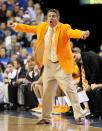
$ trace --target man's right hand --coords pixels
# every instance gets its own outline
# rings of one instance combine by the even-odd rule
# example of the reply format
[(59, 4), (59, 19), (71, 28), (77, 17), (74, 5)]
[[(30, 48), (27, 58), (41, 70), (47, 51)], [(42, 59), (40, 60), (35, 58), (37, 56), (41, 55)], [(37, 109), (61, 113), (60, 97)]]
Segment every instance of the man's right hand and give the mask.
[(14, 29), (14, 28), (16, 24), (17, 23), (15, 23), (12, 21), (8, 21), (7, 24), (7, 26), (13, 29)]

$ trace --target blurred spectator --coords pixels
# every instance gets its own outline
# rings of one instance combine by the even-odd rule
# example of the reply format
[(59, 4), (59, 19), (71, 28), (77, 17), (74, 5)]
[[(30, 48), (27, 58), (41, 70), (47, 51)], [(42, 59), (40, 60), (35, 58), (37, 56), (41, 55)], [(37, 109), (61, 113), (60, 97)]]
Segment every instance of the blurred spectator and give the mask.
[(32, 53), (34, 54), (36, 43), (36, 39), (33, 39), (31, 42), (31, 47), (33, 52)]
[(8, 62), (7, 65), (6, 69), (3, 76), (3, 80), (4, 84), (3, 83), (4, 91), (4, 99), (5, 107), (4, 105), (5, 109), (7, 109), (9, 108), (9, 103), (10, 105), (9, 101), (8, 90), (8, 86), (15, 77), (16, 75), (17, 70), (15, 70), (12, 62)]
[(18, 3), (19, 1), (20, 6), (24, 8), (26, 11), (28, 4), (27, 6), (27, 1), (30, 1), (28, 0), (17, 0)]
[[(20, 18), (23, 18), (24, 12), (24, 8), (22, 6), (19, 10), (18, 15)], [(21, 20), (18, 22), (22, 23), (23, 23), (23, 19), (22, 22), (21, 21)]]
[(5, 11), (2, 10), (2, 6), (0, 6), (0, 21), (2, 22), (6, 22), (6, 15)]
[(0, 50), (2, 48), (6, 48), (4, 43), (3, 39), (0, 39)]
[(15, 53), (18, 57), (19, 59), (20, 53), (20, 46), (17, 44), (16, 43), (14, 50), (15, 48)]
[(20, 44), (21, 47), (30, 47), (30, 41), (28, 41), (27, 37), (26, 39), (26, 34), (22, 32), (19, 32), (17, 35), (17, 40)]
[(11, 54), (11, 60), (12, 62), (16, 60), (18, 57), (18, 55), (17, 54), (13, 54), (12, 56)]
[(3, 0), (0, 0), (0, 7), (3, 3)]
[(33, 21), (34, 21), (36, 17), (36, 16), (33, 5), (33, 1), (31, 0), (28, 1), (28, 6), (27, 10), (30, 16), (32, 22)]
[(19, 54), (20, 44), (21, 43), (17, 42), (17, 36), (16, 35), (12, 35), (11, 38), (11, 44), (12, 48), (11, 51), (11, 55), (14, 54)]
[(31, 90), (31, 84), (32, 82), (37, 80), (39, 78), (39, 74), (37, 71), (37, 74), (34, 70), (34, 60), (30, 55), (28, 58), (27, 56), (26, 71), (27, 69), (26, 78), (24, 80), (23, 84), (20, 85), (18, 89), (19, 101), (18, 99), (19, 104), (24, 104), (24, 108), (22, 109), (26, 108), (25, 109), (29, 108), (33, 105), (36, 106), (38, 104), (37, 99), (35, 95)]
[(14, 8), (15, 17), (16, 16), (18, 16), (20, 8), (20, 7), (19, 3), (15, 3)]
[(29, 54), (29, 55), (34, 56), (32, 47), (28, 47), (26, 48)]
[(23, 20), (24, 24), (30, 24), (31, 20), (29, 14), (27, 13), (26, 12), (23, 16)]
[(3, 22), (1, 23), (0, 24), (0, 39), (4, 39), (4, 32), (6, 28), (6, 24)]
[(14, 20), (14, 14), (13, 10), (7, 9), (6, 14), (7, 20), (12, 20), (10, 19)]
[(5, 3), (7, 5), (7, 9), (10, 10), (12, 10), (13, 12), (14, 8), (15, 0), (6, 0)]
[(3, 80), (4, 67), (2, 63), (0, 63), (0, 110), (1, 108), (1, 104), (5, 101), (3, 100), (4, 98), (4, 93)]
[(5, 37), (4, 42), (7, 50), (9, 53), (11, 49), (12, 50), (11, 37), (11, 30), (8, 28), (6, 28), (4, 34), (5, 32)]
[(7, 7), (7, 6), (4, 2), (1, 7), (2, 11), (6, 13)]
[(44, 14), (41, 8), (41, 7), (40, 3), (35, 3), (34, 5), (35, 17), (35, 21), (34, 19), (35, 24), (39, 24), (40, 22), (44, 21)]
[(14, 21), (18, 23), (24, 23), (24, 22), (21, 17), (17, 17), (19, 16), (15, 17)]
[(0, 82), (3, 82), (3, 73), (5, 69), (4, 65), (1, 63), (0, 64)]
[(5, 69), (2, 63), (0, 63), (0, 108), (1, 110), (1, 105), (4, 101), (4, 93), (3, 80), (3, 74)]
[(23, 59), (24, 63), (25, 64), (26, 64), (27, 58), (29, 54), (28, 53), (27, 49), (26, 48), (22, 48), (20, 51), (20, 57), (22, 61)]
[(0, 56), (0, 62), (3, 63), (3, 64), (6, 68), (7, 63), (11, 61), (10, 59), (11, 58), (7, 56), (6, 49), (5, 48), (1, 48), (0, 51), (1, 51)]
[(18, 103), (18, 89), (21, 84), (22, 84), (24, 79), (25, 79), (26, 75), (26, 70), (25, 70), (23, 61), (21, 61), (21, 60), (17, 58), (14, 62), (13, 60), (14, 68), (17, 70), (15, 78), (11, 81), (11, 85), (10, 83), (8, 89), (9, 87), (9, 100), (12, 104), (13, 103), (14, 108), (17, 109)]
[(77, 53), (81, 53), (81, 49), (78, 47), (74, 47), (72, 50), (72, 51)]

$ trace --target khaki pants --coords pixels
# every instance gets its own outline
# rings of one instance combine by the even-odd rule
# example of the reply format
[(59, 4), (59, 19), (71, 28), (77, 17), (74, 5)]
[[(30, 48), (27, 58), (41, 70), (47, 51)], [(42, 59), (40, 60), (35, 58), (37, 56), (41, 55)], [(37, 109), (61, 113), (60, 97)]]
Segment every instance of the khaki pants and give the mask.
[(37, 82), (39, 83), (35, 84), (35, 87), (34, 85), (33, 90), (38, 100), (38, 98), (41, 98), (42, 100), (43, 92), (43, 82), (42, 77), (40, 77)]
[(83, 116), (82, 109), (81, 109), (78, 97), (77, 91), (75, 86), (74, 85), (73, 81), (72, 74), (66, 74), (62, 68), (60, 67), (59, 63), (53, 63), (50, 61), (48, 61), (48, 64), (44, 67), (43, 78), (43, 105), (42, 118), (46, 119), (50, 119), (50, 114), (52, 110), (52, 102), (54, 95), (55, 97), (56, 89), (58, 87), (54, 86), (56, 82), (58, 83), (62, 90), (71, 102), (73, 108), (74, 114), (75, 119), (79, 119), (78, 118)]

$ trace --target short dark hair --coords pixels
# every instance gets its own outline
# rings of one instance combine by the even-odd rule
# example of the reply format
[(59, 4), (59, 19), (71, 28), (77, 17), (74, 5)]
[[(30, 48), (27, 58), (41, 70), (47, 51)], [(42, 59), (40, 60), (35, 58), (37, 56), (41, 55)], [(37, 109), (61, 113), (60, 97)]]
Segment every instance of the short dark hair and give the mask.
[(60, 14), (59, 10), (55, 9), (49, 9), (47, 13), (48, 15), (49, 12), (53, 12), (56, 13), (59, 18), (60, 18)]
[(22, 67), (24, 67), (24, 63), (23, 60), (19, 59), (21, 58), (16, 58), (16, 60), (15, 60), (17, 63), (18, 64)]
[(10, 65), (8, 64), (13, 65), (13, 62), (11, 61), (6, 64), (8, 65)]
[(5, 71), (5, 67), (4, 67), (3, 63), (0, 63), (0, 73)]

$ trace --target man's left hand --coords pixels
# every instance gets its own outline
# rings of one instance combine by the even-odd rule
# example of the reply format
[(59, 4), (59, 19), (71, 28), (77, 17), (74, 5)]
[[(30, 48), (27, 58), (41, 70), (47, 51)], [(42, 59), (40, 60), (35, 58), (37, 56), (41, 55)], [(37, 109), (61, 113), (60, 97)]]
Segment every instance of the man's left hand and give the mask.
[(89, 38), (90, 33), (89, 29), (88, 31), (87, 29), (84, 33), (82, 38), (85, 40), (88, 36)]

